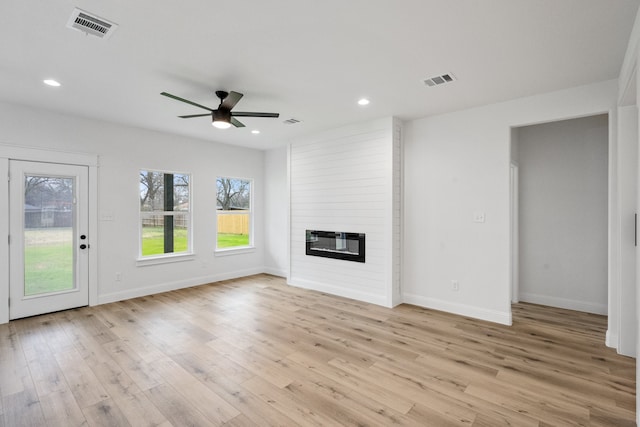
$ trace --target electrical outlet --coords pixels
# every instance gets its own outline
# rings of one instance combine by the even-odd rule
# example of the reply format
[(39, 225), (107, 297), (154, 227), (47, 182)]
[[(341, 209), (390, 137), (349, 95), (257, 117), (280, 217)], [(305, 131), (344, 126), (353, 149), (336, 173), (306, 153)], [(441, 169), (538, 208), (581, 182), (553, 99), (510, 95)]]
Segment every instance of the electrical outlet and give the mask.
[(118, 283), (119, 282), (122, 280), (122, 274), (120, 272), (116, 272), (115, 275), (115, 279)]
[(452, 280), (452, 289), (454, 292), (458, 292), (459, 290), (459, 282), (456, 280)]

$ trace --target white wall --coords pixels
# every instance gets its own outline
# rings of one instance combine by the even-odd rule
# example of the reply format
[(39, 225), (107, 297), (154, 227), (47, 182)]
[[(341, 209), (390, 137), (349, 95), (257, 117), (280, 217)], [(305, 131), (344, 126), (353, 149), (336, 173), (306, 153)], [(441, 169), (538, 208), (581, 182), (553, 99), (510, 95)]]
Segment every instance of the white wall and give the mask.
[[(406, 124), (405, 143), (405, 214), (403, 295), (405, 302), (508, 324), (510, 323), (509, 290), (509, 167), (510, 161), (509, 142), (510, 128), (492, 119), (491, 108), (470, 110), (410, 122)], [(476, 212), (485, 214), (485, 222), (479, 224), (473, 221)], [(452, 285), (453, 280), (459, 282), (459, 291), (454, 291)]]
[(288, 151), (286, 147), (265, 151), (265, 194), (266, 194), (264, 222), (265, 226), (265, 272), (282, 277), (287, 277), (289, 268), (288, 257), (288, 243), (289, 235), (288, 228), (289, 206), (288, 177)]
[(607, 302), (608, 180), (608, 115), (594, 116), (518, 128), (519, 200), (519, 297), (521, 301), (607, 315)]
[[(97, 238), (92, 236), (93, 247), (98, 251), (98, 299), (101, 303), (229, 278), (264, 272), (264, 228), (261, 219), (256, 222), (254, 230), (255, 251), (229, 256), (215, 256), (215, 179), (217, 175), (253, 178), (254, 182), (254, 211), (257, 218), (261, 218), (264, 210), (263, 152), (102, 122), (57, 114), (8, 104), (0, 104), (0, 143), (95, 154), (99, 155), (98, 194), (99, 216), (103, 213), (113, 214), (113, 221), (99, 221)], [(139, 209), (138, 180), (139, 169), (148, 169), (191, 172), (193, 194), (194, 260), (160, 265), (137, 266)], [(122, 274), (122, 281), (115, 281), (116, 271)], [(0, 209), (5, 209), (6, 204), (0, 204)]]
[[(290, 271), (289, 284), (318, 290), (386, 306), (392, 306), (400, 298), (394, 298), (394, 289), (398, 289), (399, 274), (394, 275), (394, 266), (399, 267), (399, 259), (394, 256), (399, 246), (393, 232), (399, 233), (399, 225), (394, 228), (394, 214), (399, 218), (399, 197), (393, 197), (394, 185), (400, 186), (399, 174), (394, 175), (394, 167), (400, 164), (398, 151), (400, 147), (399, 138), (393, 135), (399, 123), (390, 118), (355, 125), (326, 132), (293, 142), (290, 147), (290, 198), (291, 202), (290, 241)], [(305, 254), (305, 230), (316, 230), (366, 233), (366, 263), (360, 263), (334, 259), (309, 256)]]
[[(614, 80), (417, 120), (405, 123), (404, 156), (404, 249), (403, 292), (405, 301), (424, 306), (507, 324), (511, 324), (510, 295), (510, 204), (509, 179), (511, 127), (612, 112), (610, 117), (614, 124), (618, 81)], [(473, 222), (475, 212), (485, 213), (485, 223)], [(459, 280), (459, 292), (452, 291), (451, 280)]]
[(618, 108), (619, 125), (618, 130), (618, 193), (619, 207), (618, 211), (620, 227), (619, 252), (620, 256), (619, 297), (613, 301), (615, 309), (620, 313), (618, 327), (617, 347), (620, 353), (629, 356), (636, 356), (636, 336), (637, 332), (635, 303), (636, 299), (636, 232), (635, 215), (637, 211), (638, 167), (638, 111), (635, 105)]
[[(629, 109), (621, 108), (620, 133), (620, 138), (622, 142), (635, 133), (635, 140), (628, 143), (635, 145), (636, 152), (640, 153), (638, 133), (638, 125), (640, 119), (638, 115), (637, 100), (640, 96), (640, 85), (638, 81), (640, 76), (637, 71), (640, 46), (640, 9), (637, 14), (627, 48), (619, 79), (618, 105), (622, 107), (632, 107), (631, 111), (635, 111), (635, 117), (629, 116)], [(636, 344), (635, 355), (637, 356), (640, 343), (640, 319), (637, 314), (640, 309), (640, 293), (638, 289), (640, 285), (640, 276), (637, 273), (633, 289), (628, 289), (630, 284), (625, 284), (624, 288), (619, 290), (619, 298), (613, 301), (616, 307), (620, 307), (621, 310), (627, 310), (631, 307), (635, 308), (632, 314), (626, 312), (618, 319), (622, 330), (636, 331)], [(639, 176), (636, 172), (635, 176), (624, 175), (631, 180), (625, 186), (635, 191), (636, 204), (634, 212), (640, 211), (640, 194)], [(640, 409), (640, 370), (636, 368), (636, 407)], [(635, 304), (631, 304), (627, 301), (621, 301), (624, 294), (631, 295), (635, 294)], [(640, 262), (640, 251), (635, 250), (635, 268)], [(636, 422), (640, 425), (640, 411), (636, 410)], [(627, 334), (621, 333), (619, 337), (621, 341)], [(640, 159), (636, 158), (636, 169), (640, 163)], [(617, 348), (625, 348), (626, 344), (622, 343)], [(629, 322), (634, 323), (629, 326)], [(609, 337), (612, 342), (613, 337)]]

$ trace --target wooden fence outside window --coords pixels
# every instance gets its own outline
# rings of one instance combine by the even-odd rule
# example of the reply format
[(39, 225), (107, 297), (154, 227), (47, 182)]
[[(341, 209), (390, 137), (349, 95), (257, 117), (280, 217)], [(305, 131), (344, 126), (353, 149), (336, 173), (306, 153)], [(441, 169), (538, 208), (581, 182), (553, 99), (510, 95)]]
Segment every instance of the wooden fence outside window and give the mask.
[(244, 211), (235, 210), (229, 211), (218, 210), (217, 213), (217, 231), (221, 234), (239, 234), (248, 235), (250, 230), (249, 213), (240, 213)]

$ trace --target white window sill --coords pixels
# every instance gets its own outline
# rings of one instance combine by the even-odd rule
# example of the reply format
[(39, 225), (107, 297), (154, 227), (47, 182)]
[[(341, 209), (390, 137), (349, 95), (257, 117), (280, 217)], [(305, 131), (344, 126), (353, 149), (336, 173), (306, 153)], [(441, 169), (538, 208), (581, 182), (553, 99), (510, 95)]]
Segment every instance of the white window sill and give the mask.
[(164, 264), (180, 262), (191, 261), (195, 259), (195, 254), (191, 253), (182, 253), (180, 254), (171, 254), (140, 258), (136, 259), (136, 266), (140, 267), (144, 266)]
[(239, 247), (220, 249), (216, 249), (214, 253), (215, 256), (227, 256), (251, 253), (255, 252), (256, 248), (253, 246), (242, 246), (244, 247)]

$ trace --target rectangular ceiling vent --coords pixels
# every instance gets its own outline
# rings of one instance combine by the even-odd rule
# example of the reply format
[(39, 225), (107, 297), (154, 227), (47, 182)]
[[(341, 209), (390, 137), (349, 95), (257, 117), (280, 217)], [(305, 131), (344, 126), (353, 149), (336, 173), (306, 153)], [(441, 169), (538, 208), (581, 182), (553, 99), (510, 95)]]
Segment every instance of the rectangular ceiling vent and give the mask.
[(294, 118), (289, 118), (291, 119), (284, 120), (283, 123), (289, 125), (291, 125), (296, 124), (301, 122), (302, 121)]
[(119, 25), (108, 21), (104, 19), (77, 8), (75, 8), (67, 23), (67, 27), (101, 38), (108, 39)]
[(426, 86), (431, 87), (438, 86), (447, 83), (453, 82), (455, 79), (454, 75), (452, 73), (449, 73), (437, 76), (436, 76), (426, 79), (423, 81)]

